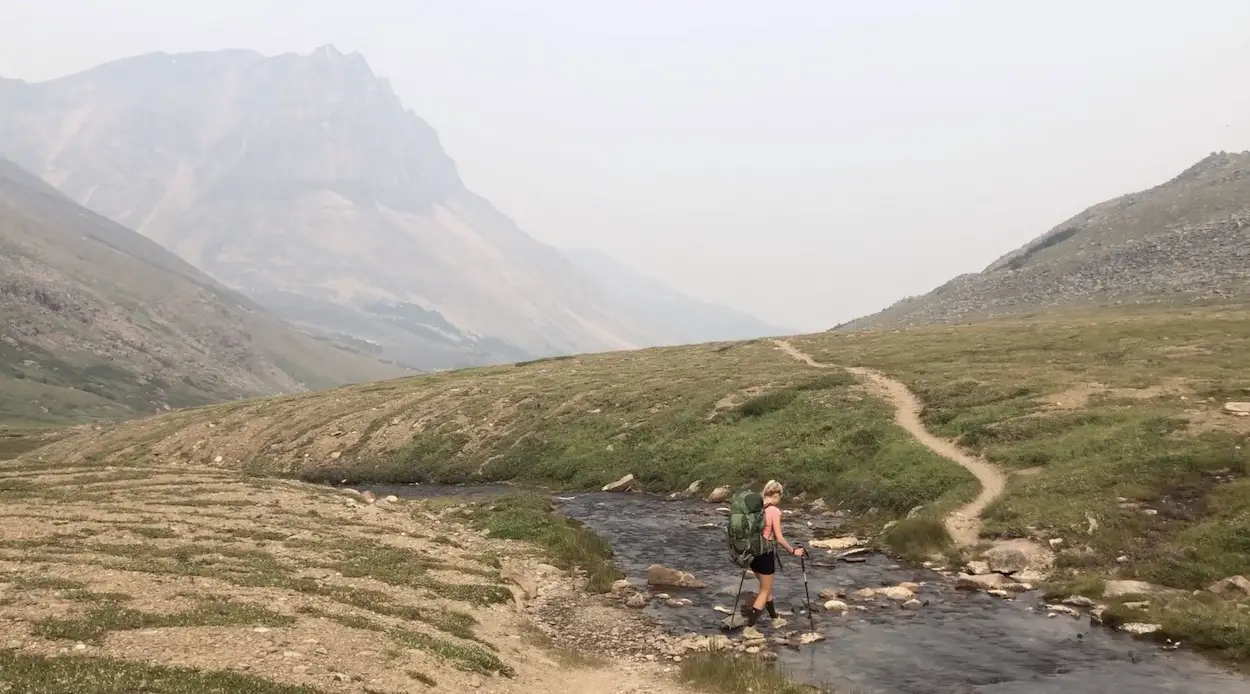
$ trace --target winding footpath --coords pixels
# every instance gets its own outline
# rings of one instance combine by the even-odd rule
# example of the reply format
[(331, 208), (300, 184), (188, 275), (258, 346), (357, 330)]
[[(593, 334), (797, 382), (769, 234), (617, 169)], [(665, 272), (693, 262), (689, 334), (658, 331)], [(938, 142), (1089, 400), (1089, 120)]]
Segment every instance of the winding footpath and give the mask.
[(961, 546), (972, 546), (978, 543), (981, 526), (981, 515), (985, 508), (1005, 491), (1006, 475), (997, 467), (983, 458), (963, 450), (953, 441), (939, 437), (927, 430), (921, 420), (923, 405), (917, 396), (901, 382), (891, 379), (877, 371), (860, 367), (842, 367), (818, 362), (786, 340), (774, 340), (775, 344), (792, 358), (816, 368), (843, 368), (861, 380), (872, 390), (892, 404), (895, 412), (894, 421), (920, 443), (933, 452), (958, 464), (974, 475), (980, 483), (981, 491), (973, 501), (951, 512), (944, 520), (946, 526), (953, 539)]

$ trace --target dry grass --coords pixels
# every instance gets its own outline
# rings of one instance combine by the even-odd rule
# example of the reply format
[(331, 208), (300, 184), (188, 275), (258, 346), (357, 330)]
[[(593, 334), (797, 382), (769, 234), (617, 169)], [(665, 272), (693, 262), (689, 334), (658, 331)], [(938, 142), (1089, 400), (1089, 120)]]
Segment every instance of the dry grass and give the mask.
[[(0, 691), (137, 691), (145, 681), (151, 692), (310, 694), (318, 690), (406, 692), (416, 683), (443, 691), (463, 691), (474, 676), (535, 677), (534, 655), (512, 643), (529, 621), (510, 607), (514, 597), (499, 575), (500, 560), (537, 562), (529, 545), (483, 537), (467, 527), (468, 519), (443, 518), (437, 506), (410, 502), (349, 505), (347, 495), (297, 482), (245, 479), (241, 475), (160, 468), (68, 468), (53, 470), (9, 462), (4, 467), (8, 488), (0, 516), (0, 650), (0, 683)], [(433, 543), (426, 534), (454, 537), (459, 548)], [(490, 512), (478, 508), (475, 522), (491, 524)], [(589, 658), (565, 669), (592, 667)], [(56, 654), (77, 644), (71, 658)], [(439, 673), (436, 679), (412, 673)]]

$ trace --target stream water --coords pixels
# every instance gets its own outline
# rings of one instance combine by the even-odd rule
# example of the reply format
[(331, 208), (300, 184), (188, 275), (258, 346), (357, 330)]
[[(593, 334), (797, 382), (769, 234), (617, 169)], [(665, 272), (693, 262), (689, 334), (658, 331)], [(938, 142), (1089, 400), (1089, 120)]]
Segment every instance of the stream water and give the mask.
[[(902, 566), (881, 555), (869, 555), (863, 563), (835, 562), (818, 549), (806, 568), (813, 602), (821, 589), (879, 587), (910, 581), (923, 584), (918, 598), (927, 604), (913, 612), (884, 600), (865, 611), (852, 610), (848, 616), (815, 612), (815, 627), (827, 640), (797, 650), (779, 649), (780, 664), (800, 681), (833, 687), (840, 694), (1117, 694), (1122, 693), (1250, 694), (1250, 678), (1222, 670), (1185, 651), (1169, 651), (1069, 616), (1048, 617), (1037, 594), (1026, 593), (1011, 601), (957, 589), (936, 572)], [(670, 608), (655, 601), (646, 609), (673, 633), (716, 633), (724, 615), (712, 609), (717, 606), (732, 608), (741, 573), (727, 558), (723, 543), (724, 516), (708, 503), (664, 500), (642, 495), (582, 493), (556, 495), (555, 502), (562, 513), (584, 522), (612, 544), (619, 566), (632, 580), (640, 580), (651, 563), (690, 572), (709, 585), (709, 589), (665, 592), (694, 601), (691, 607)], [(778, 609), (795, 611), (784, 630), (808, 631), (803, 578), (797, 558), (786, 558), (775, 588)], [(785, 526), (788, 540), (804, 543), (816, 532), (823, 537), (834, 533), (827, 527), (809, 528), (803, 519), (790, 519)], [(438, 495), (438, 487), (377, 488), (376, 492), (412, 496)], [(457, 489), (455, 495), (496, 493), (499, 488)], [(771, 631), (766, 618), (760, 625), (766, 636)], [(754, 590), (754, 582), (748, 580), (743, 591)]]

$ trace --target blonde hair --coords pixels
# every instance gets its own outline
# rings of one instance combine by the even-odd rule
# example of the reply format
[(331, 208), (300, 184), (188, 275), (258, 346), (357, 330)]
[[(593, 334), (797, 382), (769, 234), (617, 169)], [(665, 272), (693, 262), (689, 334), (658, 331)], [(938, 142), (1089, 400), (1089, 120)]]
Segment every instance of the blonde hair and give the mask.
[(778, 501), (779, 501), (783, 491), (783, 486), (775, 480), (769, 480), (764, 486), (762, 492), (762, 496), (767, 504), (769, 497), (776, 497)]

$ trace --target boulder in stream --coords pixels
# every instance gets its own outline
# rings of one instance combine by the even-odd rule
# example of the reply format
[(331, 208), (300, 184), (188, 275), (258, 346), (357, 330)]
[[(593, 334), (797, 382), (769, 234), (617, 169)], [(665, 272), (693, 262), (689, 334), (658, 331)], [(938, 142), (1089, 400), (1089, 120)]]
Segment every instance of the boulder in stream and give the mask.
[(1250, 402), (1225, 402), (1223, 409), (1224, 412), (1231, 415), (1245, 417), (1250, 416)]
[(707, 588), (706, 584), (695, 578), (692, 574), (668, 568), (658, 564), (653, 564), (647, 568), (647, 581), (650, 586), (681, 588)]
[(625, 492), (633, 490), (637, 484), (634, 476), (631, 472), (620, 479), (603, 487), (601, 491), (608, 492)]
[(1030, 572), (1035, 578), (1047, 574), (1054, 565), (1054, 554), (1048, 547), (1044, 547), (1030, 540), (1021, 538), (1000, 542), (985, 553), (984, 558), (991, 570), (1008, 575)]

